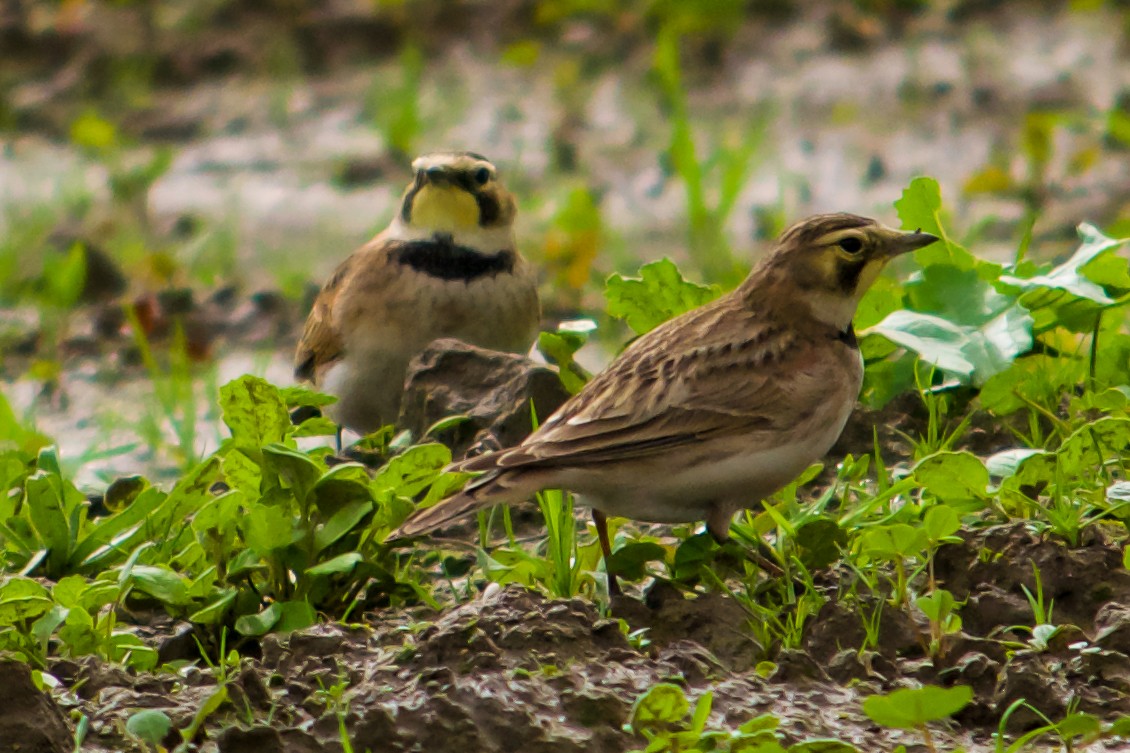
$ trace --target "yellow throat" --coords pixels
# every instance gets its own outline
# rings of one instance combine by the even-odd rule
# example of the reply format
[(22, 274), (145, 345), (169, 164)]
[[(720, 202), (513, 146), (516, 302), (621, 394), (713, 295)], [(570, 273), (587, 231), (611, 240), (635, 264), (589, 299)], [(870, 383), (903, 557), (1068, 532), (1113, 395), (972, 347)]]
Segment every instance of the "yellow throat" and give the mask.
[(418, 227), (441, 232), (451, 232), (476, 228), (479, 223), (479, 207), (474, 197), (465, 190), (449, 186), (424, 185), (412, 198), (411, 223)]

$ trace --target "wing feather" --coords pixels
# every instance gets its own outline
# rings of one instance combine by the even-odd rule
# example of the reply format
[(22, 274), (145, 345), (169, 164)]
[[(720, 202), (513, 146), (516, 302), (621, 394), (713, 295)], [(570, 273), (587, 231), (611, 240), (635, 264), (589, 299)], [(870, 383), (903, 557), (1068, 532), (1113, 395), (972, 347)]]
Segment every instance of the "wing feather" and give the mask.
[(670, 449), (720, 435), (771, 432), (787, 420), (778, 407), (787, 394), (782, 374), (789, 374), (788, 361), (803, 355), (795, 328), (765, 319), (725, 298), (669, 326), (664, 325), (638, 340), (519, 447), (498, 454), (491, 465), (499, 468), (554, 467), (614, 461), (653, 454), (657, 448)]
[(355, 253), (341, 263), (319, 292), (307, 320), (295, 354), (295, 379), (317, 383), (320, 370), (343, 357), (344, 344), (334, 318), (334, 308), (339, 295), (346, 286), (358, 262), (359, 253)]

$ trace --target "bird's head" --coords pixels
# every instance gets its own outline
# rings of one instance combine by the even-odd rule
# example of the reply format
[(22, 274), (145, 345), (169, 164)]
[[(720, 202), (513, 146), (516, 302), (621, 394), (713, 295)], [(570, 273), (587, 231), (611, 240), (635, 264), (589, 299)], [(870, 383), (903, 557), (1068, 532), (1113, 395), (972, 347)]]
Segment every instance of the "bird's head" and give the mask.
[(479, 230), (509, 229), (516, 213), (516, 200), (498, 180), (495, 166), (481, 155), (469, 152), (437, 152), (418, 157), (412, 164), (415, 178), (404, 194), (399, 219), (404, 224), (419, 232), (430, 234), (473, 234)]
[(750, 295), (750, 303), (757, 306), (759, 291), (771, 292), (784, 303), (804, 303), (815, 318), (845, 330), (849, 326), (860, 300), (888, 262), (896, 256), (922, 248), (938, 240), (937, 236), (919, 231), (905, 232), (883, 225), (872, 219), (845, 213), (815, 215), (798, 222), (782, 233), (767, 256), (761, 261), (744, 284)]

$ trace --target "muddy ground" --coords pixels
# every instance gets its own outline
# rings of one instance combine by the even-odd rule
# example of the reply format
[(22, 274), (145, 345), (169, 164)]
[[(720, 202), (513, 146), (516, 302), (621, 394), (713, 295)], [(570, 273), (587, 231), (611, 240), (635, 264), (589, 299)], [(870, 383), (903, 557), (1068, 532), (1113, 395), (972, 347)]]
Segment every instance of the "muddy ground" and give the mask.
[[(860, 615), (835, 599), (837, 572), (824, 573), (823, 591), (829, 600), (806, 628), (802, 646), (791, 650), (756, 645), (738, 603), (718, 594), (684, 592), (663, 581), (652, 582), (641, 597), (619, 597), (606, 615), (587, 599), (552, 600), (518, 587), (490, 586), (472, 600), (436, 614), (423, 609), (375, 611), (348, 625), (333, 624), (238, 645), (243, 660), (222, 672), (228, 700), (204, 723), (191, 749), (226, 753), (342, 751), (341, 725), (356, 751), (628, 751), (645, 743), (622, 728), (638, 695), (657, 682), (678, 682), (692, 699), (709, 690), (715, 694), (710, 728), (732, 729), (759, 713), (775, 714), (786, 743), (831, 736), (870, 751), (890, 750), (899, 742), (919, 751), (920, 735), (878, 728), (861, 713), (859, 702), (868, 695), (923, 683), (971, 685), (975, 700), (948, 725), (934, 725), (940, 749), (989, 750), (1002, 713), (1019, 697), (1053, 720), (1073, 709), (1110, 720), (1130, 712), (1130, 588), (1120, 547), (1095, 526), (1078, 549), (1039, 537), (1019, 523), (963, 534), (961, 543), (943, 546), (936, 559), (937, 580), (962, 601), (963, 632), (947, 637), (941, 658), (926, 657), (927, 628), (894, 607), (884, 610), (877, 648), (860, 652), (864, 635)], [(21, 741), (20, 751), (68, 751), (77, 713), (91, 720), (83, 751), (141, 750), (124, 735), (125, 719), (140, 709), (161, 709), (181, 728), (186, 727), (219, 683), (217, 670), (189, 666), (175, 674), (134, 674), (92, 659), (57, 660), (47, 668), (62, 684), (50, 697), (33, 690), (26, 665), (0, 664), (0, 741)], [(1044, 647), (1034, 648), (1021, 627), (1034, 621), (1020, 585), (1035, 589), (1031, 565), (1038, 566), (1061, 629)], [(158, 624), (143, 629), (168, 661), (190, 654), (187, 625)], [(1035, 712), (1023, 708), (1011, 717), (1008, 731), (1017, 733), (1041, 723)], [(648, 628), (649, 646), (633, 649), (618, 619), (633, 629)], [(328, 702), (324, 690), (345, 682), (340, 702)], [(171, 748), (180, 738), (174, 731), (165, 743)]]

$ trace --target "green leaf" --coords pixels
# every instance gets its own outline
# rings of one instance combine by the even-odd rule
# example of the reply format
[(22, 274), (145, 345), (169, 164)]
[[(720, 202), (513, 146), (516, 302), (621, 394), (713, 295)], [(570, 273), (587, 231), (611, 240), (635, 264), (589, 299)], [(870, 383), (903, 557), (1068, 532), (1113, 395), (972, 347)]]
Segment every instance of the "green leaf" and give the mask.
[(250, 505), (246, 518), (246, 544), (252, 549), (264, 555), (271, 551), (281, 549), (298, 540), (300, 535), (295, 526), (296, 520), (276, 506), (255, 503)]
[(931, 542), (940, 542), (956, 533), (961, 527), (960, 517), (954, 509), (947, 505), (935, 505), (927, 510), (923, 518), (923, 527)]
[(143, 524), (151, 514), (165, 502), (167, 495), (159, 489), (151, 487), (145, 489), (127, 506), (115, 515), (98, 520), (75, 547), (70, 559), (85, 568), (97, 564), (107, 565), (106, 560), (118, 556), (121, 551), (127, 551), (132, 548), (131, 543), (145, 534)]
[(261, 378), (249, 375), (244, 375), (220, 388), (220, 401), (223, 421), (230, 429), (234, 445), (240, 448), (257, 450), (265, 445), (283, 441), (292, 426), (284, 400), (278, 388)]
[(623, 545), (614, 551), (606, 564), (609, 570), (628, 580), (637, 580), (643, 578), (647, 573), (646, 564), (654, 561), (663, 562), (666, 557), (666, 549), (656, 542), (636, 541)]
[(833, 739), (811, 739), (789, 747), (786, 753), (859, 753), (859, 749), (855, 746), (849, 743)]
[(925, 531), (906, 524), (895, 524), (883, 526), (876, 526), (869, 529), (862, 536), (860, 546), (863, 554), (873, 558), (893, 561), (918, 556), (924, 553), (928, 544), (928, 539)]
[(44, 303), (53, 308), (69, 310), (77, 304), (82, 294), (86, 277), (86, 251), (81, 243), (74, 243), (64, 259), (54, 259), (44, 270)]
[(833, 519), (823, 516), (803, 522), (796, 530), (795, 540), (801, 561), (809, 570), (826, 568), (841, 557), (841, 552), (847, 545), (847, 532)]
[(101, 117), (94, 111), (88, 110), (73, 121), (70, 130), (70, 137), (73, 144), (96, 154), (106, 154), (112, 151), (118, 144), (118, 133), (114, 124)]
[(357, 527), (373, 510), (373, 502), (366, 498), (355, 501), (338, 509), (324, 525), (318, 528), (315, 534), (315, 549), (320, 552)]
[(14, 625), (39, 616), (51, 609), (54, 604), (47, 589), (37, 582), (29, 578), (18, 576), (10, 576), (0, 582), (0, 625)]
[(1013, 306), (980, 327), (963, 326), (935, 316), (906, 310), (894, 312), (877, 325), (867, 330), (863, 336), (880, 335), (896, 344), (918, 354), (922, 360), (975, 385), (983, 384), (987, 379), (1007, 368), (1015, 357), (1031, 349), (1031, 318), (1022, 310)]
[(280, 602), (273, 602), (267, 608), (256, 614), (242, 616), (236, 619), (234, 626), (239, 633), (246, 636), (257, 636), (264, 635), (272, 629), (282, 616), (282, 607)]
[(280, 602), (281, 609), (280, 616), (274, 627), (275, 632), (285, 633), (307, 628), (317, 623), (317, 614), (313, 607), (305, 601)]
[(374, 496), (380, 499), (382, 494), (391, 492), (404, 497), (414, 497), (433, 483), (442, 471), (451, 461), (451, 454), (449, 448), (437, 443), (430, 443), (412, 447), (395, 457), (374, 476), (371, 486)]
[(968, 251), (950, 239), (943, 225), (944, 215), (939, 184), (935, 179), (928, 177), (915, 177), (894, 204), (904, 230), (922, 230), (942, 238), (942, 243), (934, 244), (915, 253), (916, 260), (920, 266), (943, 263), (962, 269), (971, 269), (976, 262)]
[(1099, 719), (1092, 714), (1082, 713), (1074, 713), (1067, 716), (1055, 725), (1056, 732), (1064, 741), (1079, 737), (1084, 737), (1088, 739), (1096, 739), (1102, 730), (1102, 725)]
[(187, 582), (184, 577), (163, 566), (134, 565), (129, 574), (134, 588), (149, 595), (168, 606), (180, 606), (189, 603)]
[(1088, 278), (1085, 272), (1094, 263), (1098, 262), (1094, 268), (1105, 279), (1110, 279), (1112, 271), (1100, 257), (1112, 254), (1130, 240), (1108, 238), (1092, 225), (1083, 222), (1078, 228), (1082, 243), (1073, 255), (1065, 262), (1046, 273), (1027, 277), (1002, 275), (997, 284), (1002, 291), (1019, 296), (1019, 303), (1032, 313), (1037, 331), (1043, 331), (1058, 325), (1079, 332), (1089, 331), (1093, 326), (1097, 313), (1121, 302), (1111, 297), (1103, 286)]
[(236, 589), (232, 588), (222, 592), (204, 607), (187, 617), (190, 622), (206, 625), (215, 625), (221, 623), (239, 593)]
[(51, 575), (57, 577), (64, 573), (70, 556), (72, 537), (62, 487), (63, 482), (58, 475), (39, 469), (27, 479), (25, 489), (28, 515), (42, 544), (48, 549), (48, 570)]
[(1028, 407), (1033, 404), (1047, 408), (1056, 407), (1065, 391), (1077, 384), (1085, 377), (1086, 363), (1080, 359), (1054, 357), (1046, 354), (1032, 354), (1016, 360), (1006, 369), (991, 377), (982, 385), (979, 397), (981, 407), (999, 416), (1006, 416)]
[(712, 301), (720, 295), (721, 291), (717, 285), (706, 286), (695, 284), (684, 279), (675, 264), (669, 258), (643, 265), (640, 269), (638, 278), (625, 278), (615, 273), (608, 278), (604, 291), (609, 315), (622, 319), (638, 334), (644, 334), (667, 320)]
[(337, 556), (331, 559), (314, 566), (306, 569), (306, 574), (313, 576), (321, 576), (339, 574), (347, 574), (353, 571), (357, 564), (363, 560), (362, 554), (356, 552), (349, 552)]
[(973, 698), (973, 689), (967, 686), (956, 686), (949, 688), (926, 686), (918, 689), (900, 689), (886, 695), (876, 695), (866, 698), (863, 703), (863, 711), (875, 722), (886, 727), (900, 729), (914, 729), (931, 722), (947, 718), (963, 709)]
[(985, 465), (991, 477), (1003, 479), (1016, 475), (1030, 458), (1038, 456), (1045, 457), (1050, 457), (1050, 455), (1041, 450), (1032, 448), (1011, 448), (994, 454), (986, 459)]
[(129, 735), (150, 745), (159, 746), (168, 734), (172, 726), (171, 720), (163, 711), (156, 709), (143, 709), (132, 714), (126, 721), (126, 730)]
[(935, 589), (932, 593), (918, 597), (914, 602), (932, 622), (940, 622), (953, 613), (955, 602), (954, 598), (950, 592), (944, 589)]
[(713, 698), (713, 693), (707, 690), (699, 699), (696, 703), (691, 723), (691, 731), (701, 735), (705, 729), (712, 706)]
[(914, 476), (918, 483), (939, 499), (948, 503), (961, 503), (970, 500), (980, 500), (986, 496), (989, 482), (989, 472), (979, 458), (968, 451), (954, 452), (942, 451), (929, 456), (920, 461), (914, 468)]
[(597, 326), (590, 320), (560, 322), (556, 331), (539, 333), (537, 344), (538, 349), (549, 361), (557, 366), (560, 379), (567, 390), (572, 394), (579, 392), (591, 377), (591, 374), (576, 362), (574, 356), (587, 342), (590, 334)]
[(305, 454), (281, 444), (273, 443), (262, 448), (264, 466), (277, 475), (284, 488), (291, 490), (296, 500), (304, 504), (315, 484), (322, 475), (322, 468)]
[(682, 687), (671, 683), (658, 683), (650, 688), (636, 700), (631, 713), (629, 722), (634, 732), (652, 731), (670, 727), (678, 724), (684, 720), (689, 710), (689, 705)]

